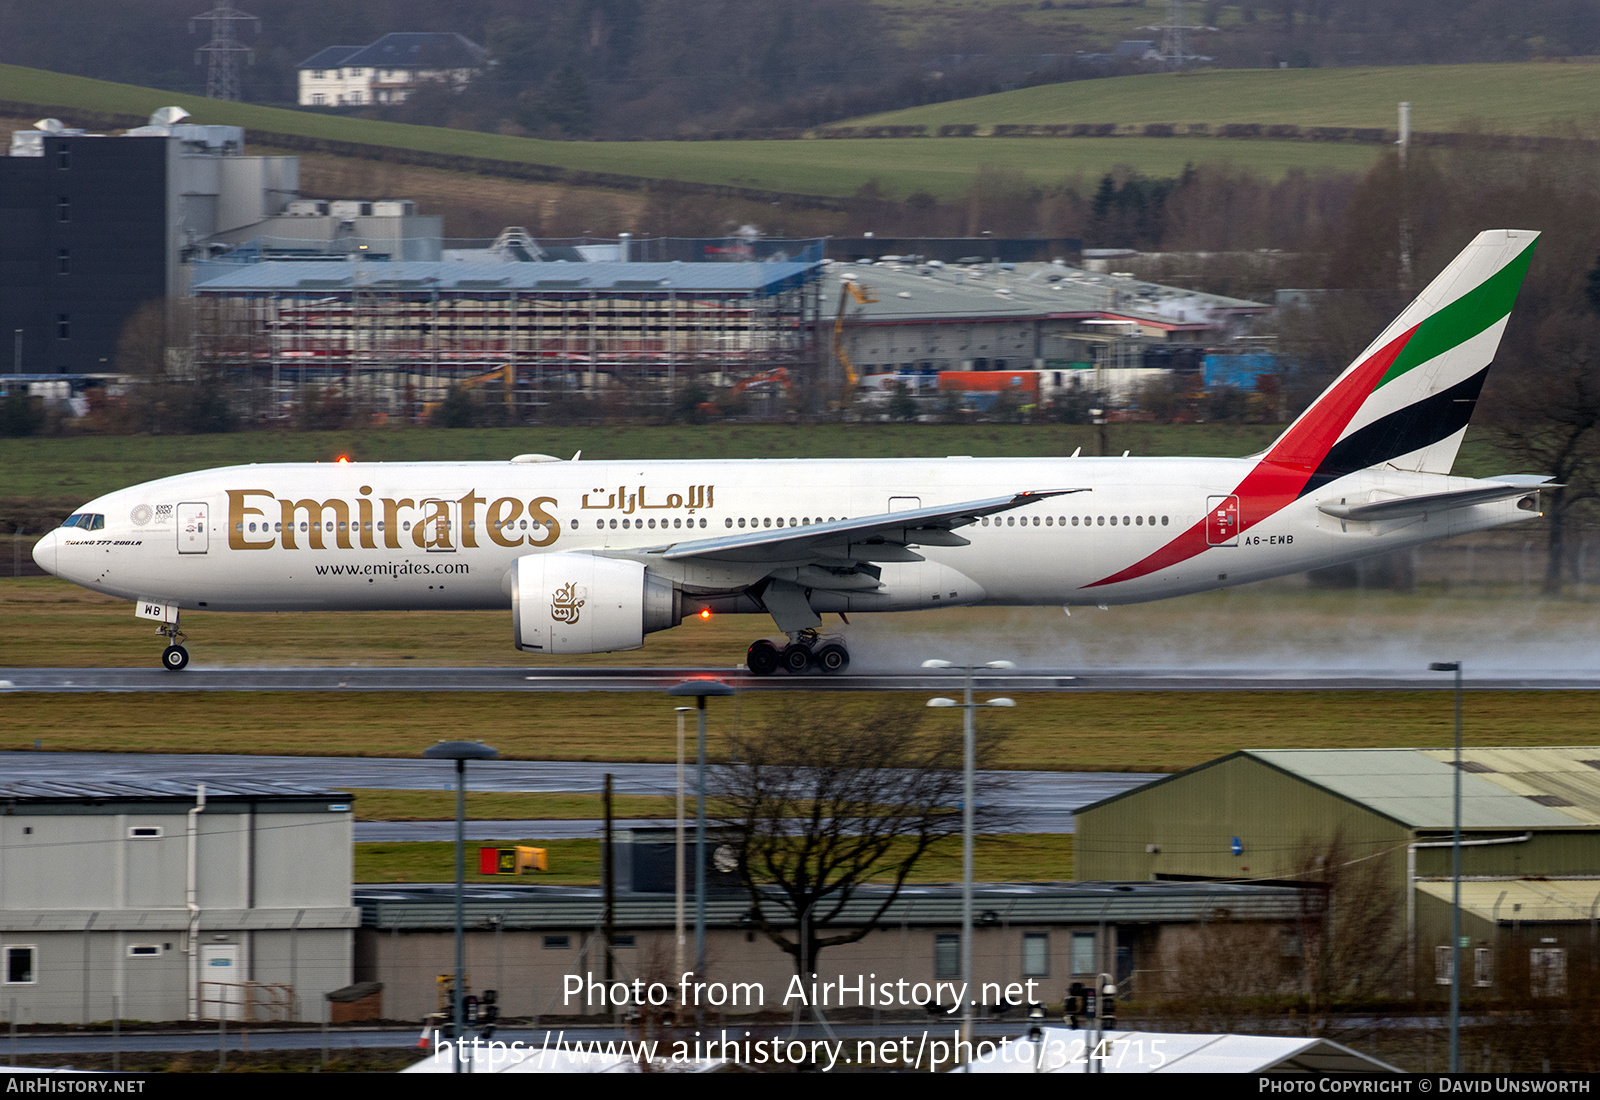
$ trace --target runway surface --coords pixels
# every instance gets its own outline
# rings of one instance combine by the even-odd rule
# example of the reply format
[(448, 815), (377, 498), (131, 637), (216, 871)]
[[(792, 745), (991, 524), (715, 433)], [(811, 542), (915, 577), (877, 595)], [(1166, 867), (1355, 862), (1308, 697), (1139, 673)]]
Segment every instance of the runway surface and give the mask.
[[(312, 692), (460, 691), (661, 692), (685, 679), (715, 679), (745, 691), (952, 691), (961, 688), (962, 673), (924, 670), (857, 672), (834, 676), (776, 674), (759, 678), (743, 668), (348, 668), (191, 668), (178, 674), (156, 668), (0, 668), (0, 691), (57, 693), (183, 691)], [(1018, 670), (978, 675), (975, 682), (985, 691), (1046, 692), (1389, 690), (1446, 690), (1451, 678), (1427, 671), (1420, 659), (1415, 668), (1359, 669), (1170, 668), (1166, 669)], [(1600, 690), (1600, 672), (1585, 670), (1470, 669), (1464, 687), (1476, 691)]]
[[(131, 781), (160, 779), (194, 783), (239, 780), (279, 782), (299, 786), (404, 790), (454, 790), (454, 770), (449, 762), (399, 758), (24, 752), (0, 752), (0, 775), (9, 780), (64, 781), (114, 777)], [(1008, 819), (1003, 832), (1073, 832), (1074, 809), (1161, 777), (1142, 773), (1008, 771), (982, 774), (999, 782), (989, 802)], [(566, 793), (599, 793), (609, 772), (615, 794), (669, 795), (675, 791), (676, 769), (674, 764), (496, 760), (472, 762), (468, 787), (475, 791)], [(469, 839), (562, 839), (600, 836), (601, 822), (589, 819), (469, 821)], [(454, 822), (356, 822), (356, 841), (453, 840)], [(668, 820), (629, 819), (617, 828), (670, 824)], [(693, 784), (692, 766), (685, 779)]]

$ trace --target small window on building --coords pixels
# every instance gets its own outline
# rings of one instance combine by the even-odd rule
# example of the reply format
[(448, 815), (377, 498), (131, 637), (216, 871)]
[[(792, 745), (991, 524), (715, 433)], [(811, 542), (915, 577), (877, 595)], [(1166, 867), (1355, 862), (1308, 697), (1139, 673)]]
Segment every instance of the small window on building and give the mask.
[(70, 250), (63, 248), (58, 250), (58, 275), (66, 275), (70, 274)]
[(135, 944), (128, 947), (127, 953), (129, 957), (156, 957), (161, 955), (163, 950), (161, 944)]
[(58, 200), (58, 221), (62, 223), (70, 222), (71, 212), (70, 198), (66, 196), (61, 196)]
[(1452, 979), (1452, 951), (1448, 945), (1435, 947), (1435, 981), (1437, 985), (1450, 986)]
[(543, 937), (543, 947), (546, 949), (567, 949), (570, 945), (570, 937), (567, 935), (547, 935)]
[(954, 979), (960, 977), (960, 935), (956, 933), (939, 933), (935, 936), (934, 959), (935, 979)]
[(8, 946), (4, 948), (5, 984), (9, 985), (22, 984), (34, 984), (36, 980), (36, 946)]
[(613, 936), (612, 946), (616, 948), (634, 948), (636, 945), (636, 939), (634, 935), (630, 934), (618, 934)]
[(70, 146), (64, 144), (59, 146), (57, 151), (58, 159), (58, 168), (62, 170), (66, 170), (70, 168)]
[(57, 336), (59, 340), (66, 340), (70, 338), (70, 319), (69, 314), (58, 314), (57, 323)]
[(1530, 994), (1536, 997), (1564, 997), (1567, 991), (1566, 968), (1566, 951), (1562, 948), (1532, 948), (1530, 952)]
[(1023, 937), (1023, 949), (1022, 968), (1024, 977), (1049, 977), (1049, 933), (1040, 933), (1025, 933)]
[(1480, 988), (1487, 988), (1493, 986), (1493, 948), (1477, 948), (1474, 952), (1474, 986)]
[(1096, 934), (1092, 932), (1074, 932), (1072, 936), (1070, 962), (1072, 975), (1094, 974), (1098, 972), (1096, 945)]
[(162, 826), (129, 826), (127, 835), (132, 839), (159, 838), (163, 836), (164, 830)]

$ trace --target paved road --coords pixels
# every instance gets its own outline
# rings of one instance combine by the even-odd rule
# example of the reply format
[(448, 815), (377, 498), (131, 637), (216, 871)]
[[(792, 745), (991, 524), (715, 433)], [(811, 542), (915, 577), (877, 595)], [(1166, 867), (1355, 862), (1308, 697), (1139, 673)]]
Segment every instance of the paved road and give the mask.
[[(742, 668), (588, 668), (566, 669), (469, 668), (191, 668), (175, 675), (158, 668), (0, 668), (0, 692), (295, 691), (563, 691), (659, 692), (687, 678), (716, 678), (741, 690), (914, 691), (955, 691), (962, 685), (960, 673), (917, 670), (851, 674), (755, 677)], [(1392, 669), (1329, 668), (1325, 670), (1233, 668), (1026, 670), (980, 675), (977, 680), (982, 690), (1027, 692), (1150, 691), (1442, 690), (1451, 686), (1448, 677), (1422, 670), (1418, 668)], [(1600, 690), (1600, 671), (1474, 669), (1464, 685), (1468, 690)]]
[[(6, 779), (66, 781), (114, 777), (132, 781), (160, 779), (199, 783), (232, 780), (273, 781), (302, 786), (407, 790), (454, 790), (454, 771), (448, 762), (401, 758), (25, 752), (3, 752), (0, 757), (0, 792)], [(496, 760), (474, 762), (469, 771), (470, 787), (481, 792), (599, 793), (608, 772), (616, 794), (670, 795), (676, 788), (674, 764)], [(1016, 771), (991, 773), (1002, 785), (991, 798), (1012, 820), (1007, 831), (1073, 832), (1073, 809), (1160, 777), (1138, 773)], [(553, 838), (599, 836), (598, 821), (472, 822), (472, 839)], [(358, 823), (356, 840), (453, 840), (453, 824), (448, 822)]]

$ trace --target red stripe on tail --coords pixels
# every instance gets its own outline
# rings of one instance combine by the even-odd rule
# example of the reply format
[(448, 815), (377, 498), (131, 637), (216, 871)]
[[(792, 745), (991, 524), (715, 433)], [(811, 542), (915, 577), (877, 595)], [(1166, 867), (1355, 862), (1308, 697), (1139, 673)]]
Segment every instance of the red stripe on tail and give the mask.
[[(1417, 329), (1413, 327), (1371, 356), (1326, 393), (1290, 427), (1232, 492), (1240, 499), (1240, 533), (1261, 522), (1296, 500), (1318, 467)], [(1091, 588), (1141, 577), (1191, 558), (1208, 549), (1205, 518), (1139, 562), (1085, 587)]]

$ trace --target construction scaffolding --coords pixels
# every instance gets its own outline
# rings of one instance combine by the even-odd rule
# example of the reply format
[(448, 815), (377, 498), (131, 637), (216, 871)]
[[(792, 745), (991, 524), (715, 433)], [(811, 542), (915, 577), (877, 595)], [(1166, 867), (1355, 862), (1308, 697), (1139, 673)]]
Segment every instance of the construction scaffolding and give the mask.
[(252, 419), (287, 419), (306, 387), (337, 393), (370, 414), (416, 419), (462, 384), (481, 390), (485, 400), (502, 402), (512, 422), (537, 422), (548, 404), (569, 395), (590, 399), (612, 396), (658, 405), (692, 382), (710, 392), (779, 366), (804, 379), (818, 371), (819, 263), (628, 263), (479, 264), (401, 263), (339, 265), (290, 263), (252, 264), (195, 286), (195, 364), (249, 375), (249, 385), (232, 388), (248, 396)]

